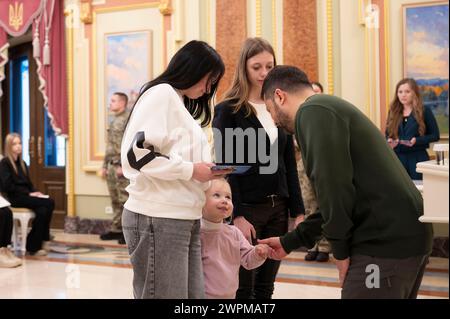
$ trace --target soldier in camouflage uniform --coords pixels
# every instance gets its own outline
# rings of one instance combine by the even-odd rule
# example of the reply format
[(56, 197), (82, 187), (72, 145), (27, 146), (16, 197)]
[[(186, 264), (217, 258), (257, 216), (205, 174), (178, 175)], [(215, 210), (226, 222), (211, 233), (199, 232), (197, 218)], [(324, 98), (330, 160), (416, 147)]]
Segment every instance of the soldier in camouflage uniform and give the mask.
[[(306, 174), (304, 166), (299, 147), (295, 142), (296, 152), (297, 168), (299, 179), (300, 187), (305, 209), (305, 218), (317, 211), (318, 205), (314, 189), (309, 179)], [(329, 255), (331, 248), (327, 240), (323, 236), (323, 238), (319, 240), (313, 248), (309, 250), (307, 255), (305, 256), (305, 260), (310, 261), (314, 261), (325, 262), (329, 260)]]
[(129, 111), (127, 110), (128, 98), (126, 94), (119, 92), (115, 92), (111, 98), (110, 105), (110, 111), (114, 113), (114, 118), (110, 124), (108, 129), (106, 150), (105, 155), (102, 172), (102, 176), (106, 178), (114, 215), (110, 231), (100, 236), (101, 240), (108, 240), (117, 239), (121, 244), (125, 244), (122, 229), (121, 218), (124, 204), (128, 198), (128, 194), (125, 189), (128, 185), (128, 180), (123, 176), (121, 164), (121, 143), (125, 128), (129, 115)]

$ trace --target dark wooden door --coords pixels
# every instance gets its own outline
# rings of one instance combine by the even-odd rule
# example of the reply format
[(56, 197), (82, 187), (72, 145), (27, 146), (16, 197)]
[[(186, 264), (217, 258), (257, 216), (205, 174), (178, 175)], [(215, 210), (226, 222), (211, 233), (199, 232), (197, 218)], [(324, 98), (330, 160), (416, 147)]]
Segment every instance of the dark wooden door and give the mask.
[(67, 198), (65, 190), (65, 138), (55, 136), (54, 132), (50, 124), (49, 114), (43, 106), (44, 102), (42, 94), (39, 90), (39, 80), (36, 73), (37, 65), (32, 55), (32, 45), (28, 42), (9, 49), (9, 61), (5, 68), (6, 78), (3, 85), (4, 95), (2, 106), (2, 140), (8, 132), (16, 132), (21, 134), (24, 151), (23, 157), (29, 166), (31, 179), (36, 189), (41, 192), (48, 195), (55, 200), (55, 208), (51, 228), (64, 228), (64, 221), (67, 209)]

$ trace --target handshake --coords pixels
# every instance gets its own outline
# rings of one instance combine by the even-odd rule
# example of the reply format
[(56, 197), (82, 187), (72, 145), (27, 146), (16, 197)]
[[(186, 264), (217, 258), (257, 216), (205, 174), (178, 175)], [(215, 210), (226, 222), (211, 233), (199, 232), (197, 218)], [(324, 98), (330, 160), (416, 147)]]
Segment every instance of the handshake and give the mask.
[(283, 248), (280, 241), (279, 237), (273, 237), (265, 239), (261, 240), (258, 240), (258, 245), (255, 246), (255, 250), (258, 255), (262, 258), (268, 258), (276, 260), (280, 260), (286, 256), (287, 256), (287, 254)]

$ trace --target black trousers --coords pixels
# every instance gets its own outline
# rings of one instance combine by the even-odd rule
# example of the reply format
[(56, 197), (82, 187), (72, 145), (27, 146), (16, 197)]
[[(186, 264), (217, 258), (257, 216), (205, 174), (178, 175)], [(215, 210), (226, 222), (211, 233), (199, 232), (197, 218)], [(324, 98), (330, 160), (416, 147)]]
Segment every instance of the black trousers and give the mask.
[(6, 247), (11, 243), (11, 239), (13, 227), (13, 216), (12, 211), (7, 207), (3, 207), (5, 208), (0, 208), (0, 248), (2, 247)]
[[(245, 210), (245, 218), (255, 227), (257, 239), (262, 239), (276, 236), (276, 237), (284, 235), (288, 229), (288, 215), (286, 199), (274, 199), (268, 198), (266, 202), (261, 204), (243, 204)], [(236, 293), (236, 299), (271, 299), (274, 289), (274, 284), (279, 267), (281, 262), (271, 259), (267, 259), (264, 264), (257, 268), (252, 270), (247, 270), (241, 266), (239, 273), (239, 287)], [(253, 245), (258, 244), (254, 238)]]
[(33, 253), (41, 249), (43, 241), (50, 241), (50, 224), (55, 204), (53, 199), (49, 198), (39, 198), (26, 195), (14, 197), (9, 199), (13, 207), (21, 207), (28, 208), (34, 211), (35, 215), (36, 215), (32, 222), (32, 228), (27, 238), (26, 250)]

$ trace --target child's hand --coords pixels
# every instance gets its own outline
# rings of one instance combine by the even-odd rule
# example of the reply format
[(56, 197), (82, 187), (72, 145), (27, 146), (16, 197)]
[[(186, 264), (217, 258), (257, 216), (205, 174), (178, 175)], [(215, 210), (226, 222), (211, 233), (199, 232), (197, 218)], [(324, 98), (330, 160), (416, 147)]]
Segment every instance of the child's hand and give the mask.
[(262, 258), (266, 259), (268, 256), (271, 248), (266, 244), (259, 244), (255, 246), (255, 250), (258, 255)]

